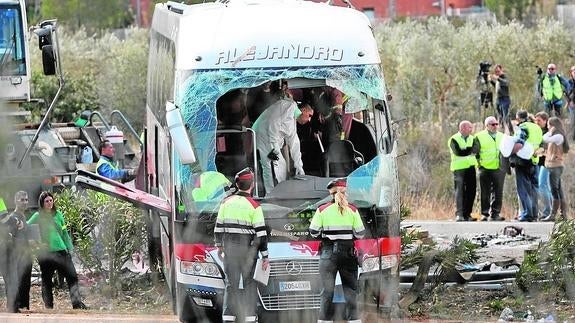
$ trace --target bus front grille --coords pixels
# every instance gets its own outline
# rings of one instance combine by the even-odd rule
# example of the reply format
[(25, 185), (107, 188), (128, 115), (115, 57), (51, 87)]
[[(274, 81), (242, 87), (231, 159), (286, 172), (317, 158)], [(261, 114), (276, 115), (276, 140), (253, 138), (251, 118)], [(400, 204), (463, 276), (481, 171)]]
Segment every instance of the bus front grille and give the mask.
[(316, 275), (319, 274), (319, 258), (306, 258), (304, 259), (279, 259), (270, 261), (270, 277), (287, 276), (312, 275)]
[(265, 310), (294, 310), (315, 309), (319, 309), (321, 300), (320, 294), (301, 294), (297, 294), (281, 295), (273, 294), (275, 295), (260, 295), (261, 302)]

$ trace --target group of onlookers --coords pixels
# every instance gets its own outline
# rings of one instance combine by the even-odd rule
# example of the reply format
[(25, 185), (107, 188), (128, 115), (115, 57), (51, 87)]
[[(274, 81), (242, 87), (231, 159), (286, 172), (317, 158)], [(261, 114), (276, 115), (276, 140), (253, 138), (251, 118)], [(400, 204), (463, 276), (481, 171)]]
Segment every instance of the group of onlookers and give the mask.
[[(476, 193), (476, 168), (479, 173), (479, 179), (481, 199), (481, 220), (502, 221), (501, 210), (505, 175), (513, 170), (515, 174), (517, 193), (521, 210), (517, 216), (517, 221), (553, 221), (558, 217), (568, 217), (568, 206), (561, 179), (569, 147), (566, 131), (562, 121), (559, 117), (549, 117), (547, 112), (542, 111), (533, 116), (522, 110), (517, 112), (514, 124), (514, 137), (501, 133), (497, 118), (490, 116), (485, 119), (484, 125), (485, 129), (473, 135), (473, 124), (466, 120), (460, 122), (458, 132), (448, 139), (448, 144), (451, 155), (450, 169), (453, 173), (456, 205), (456, 221), (472, 221), (476, 219), (471, 216)], [(543, 202), (540, 209), (538, 202), (540, 197)]]
[(54, 273), (58, 271), (59, 277), (64, 277), (68, 286), (73, 309), (87, 309), (86, 305), (82, 301), (79, 289), (78, 278), (71, 255), (73, 250), (72, 241), (63, 215), (60, 210), (56, 207), (54, 197), (51, 192), (42, 192), (38, 200), (39, 210), (27, 218), (28, 200), (28, 194), (24, 191), (20, 191), (15, 194), (15, 210), (9, 214), (3, 199), (0, 199), (0, 269), (5, 285), (8, 311), (16, 313), (23, 309), (30, 309), (30, 298), (31, 276), (33, 260), (36, 256), (41, 272), (42, 299), (46, 308), (53, 308), (54, 304), (53, 297)]
[[(554, 221), (558, 216), (567, 217), (568, 207), (561, 180), (565, 159), (569, 150), (568, 136), (561, 117), (566, 97), (571, 131), (575, 130), (575, 65), (570, 70), (570, 79), (566, 79), (557, 72), (557, 66), (552, 63), (547, 66), (547, 71), (539, 70), (537, 86), (545, 110), (532, 115), (523, 110), (517, 111), (514, 123), (509, 119), (509, 112), (511, 101), (509, 91), (509, 80), (500, 64), (495, 65), (494, 73), (488, 75), (488, 79), (495, 88), (497, 117), (490, 116), (485, 119), (484, 125), (485, 129), (473, 135), (473, 124), (469, 121), (461, 121), (458, 132), (448, 139), (448, 144), (451, 155), (450, 169), (454, 175), (454, 180), (456, 207), (456, 221), (476, 220), (471, 217), (476, 188), (476, 169), (478, 170), (481, 195), (481, 220), (502, 221), (501, 211), (505, 174), (510, 174), (514, 170), (520, 209), (516, 219), (520, 221)], [(506, 133), (514, 133), (513, 138), (499, 130), (504, 129)], [(540, 209), (538, 200), (542, 201)]]

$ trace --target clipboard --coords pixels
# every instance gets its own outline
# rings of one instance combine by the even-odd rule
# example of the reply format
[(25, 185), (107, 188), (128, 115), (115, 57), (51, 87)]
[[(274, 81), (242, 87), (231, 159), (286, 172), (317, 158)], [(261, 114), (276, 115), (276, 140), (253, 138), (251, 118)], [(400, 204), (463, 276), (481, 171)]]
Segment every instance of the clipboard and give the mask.
[(256, 266), (254, 272), (253, 279), (267, 286), (269, 280), (271, 265), (272, 264), (268, 265), (267, 269), (265, 270), (262, 269), (262, 264), (263, 260), (262, 258), (258, 258), (256, 264)]

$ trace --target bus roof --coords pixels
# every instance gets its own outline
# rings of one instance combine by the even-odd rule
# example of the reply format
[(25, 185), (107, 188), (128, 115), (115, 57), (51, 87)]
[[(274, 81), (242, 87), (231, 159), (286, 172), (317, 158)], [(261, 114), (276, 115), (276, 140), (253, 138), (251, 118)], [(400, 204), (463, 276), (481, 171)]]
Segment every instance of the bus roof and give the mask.
[(203, 69), (298, 67), (380, 64), (380, 58), (369, 20), (363, 13), (353, 9), (300, 0), (231, 0), (226, 2), (217, 2), (192, 5), (187, 5), (171, 2), (156, 5), (152, 29), (173, 40), (176, 44), (176, 68), (180, 70)]

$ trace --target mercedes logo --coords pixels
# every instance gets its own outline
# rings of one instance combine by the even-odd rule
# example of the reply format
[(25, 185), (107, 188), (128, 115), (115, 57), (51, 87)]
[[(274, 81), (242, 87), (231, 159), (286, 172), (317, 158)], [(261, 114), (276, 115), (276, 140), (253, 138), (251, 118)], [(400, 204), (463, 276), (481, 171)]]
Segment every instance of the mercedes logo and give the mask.
[(294, 230), (295, 227), (294, 224), (290, 223), (286, 223), (284, 226), (284, 228), (286, 231), (290, 231)]
[(293, 261), (291, 261), (286, 264), (286, 270), (289, 275), (293, 275), (294, 276), (299, 275), (302, 271), (303, 270), (302, 266), (299, 262)]

